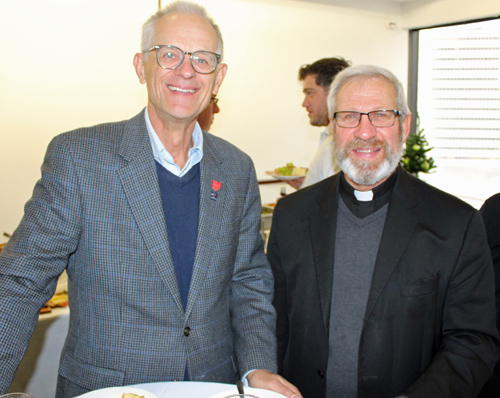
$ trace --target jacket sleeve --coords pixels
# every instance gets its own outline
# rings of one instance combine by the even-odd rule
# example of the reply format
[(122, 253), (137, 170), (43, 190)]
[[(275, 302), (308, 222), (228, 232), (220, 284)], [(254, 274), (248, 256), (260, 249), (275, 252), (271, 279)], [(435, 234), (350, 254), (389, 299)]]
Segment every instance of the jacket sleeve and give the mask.
[(460, 251), (457, 261), (446, 291), (443, 313), (443, 322), (440, 347), (429, 366), (415, 382), (401, 394), (413, 398), (444, 397), (475, 397), (491, 375), (498, 356), (499, 341), (495, 323), (494, 278), (491, 259), (481, 218), (478, 212), (473, 212)]
[(0, 255), (0, 364), (0, 393), (6, 393), (14, 377), (18, 365), (25, 353), (30, 338), (38, 321), (39, 310), (51, 297), (55, 290), (58, 278), (67, 266), (69, 256), (75, 251), (79, 240), (81, 207), (71, 154), (64, 136), (58, 136), (49, 145), (42, 168), (42, 176), (35, 186), (32, 198), (27, 202), (23, 219)]
[(500, 332), (500, 251), (500, 194), (497, 194), (486, 200), (480, 210), (484, 222), (490, 250), (492, 257), (493, 265), (495, 276), (496, 300), (497, 316), (497, 328)]
[(288, 315), (287, 292), (286, 277), (281, 265), (277, 234), (279, 230), (278, 209), (274, 209), (272, 227), (270, 234), (267, 251), (267, 256), (272, 268), (274, 277), (274, 299), (273, 303), (276, 309), (277, 314), (276, 331), (278, 350), (278, 374), (283, 374), (283, 363), (284, 357), (288, 343)]
[(261, 202), (255, 172), (252, 164), (248, 178), (248, 186), (239, 231), (233, 279), (231, 285), (231, 317), (232, 327), (235, 337), (235, 348), (241, 377), (251, 370), (264, 369), (276, 373), (276, 346), (275, 327), (276, 317), (274, 308), (272, 304), (273, 292), (273, 278), (271, 270), (263, 249), (263, 242), (260, 233)]

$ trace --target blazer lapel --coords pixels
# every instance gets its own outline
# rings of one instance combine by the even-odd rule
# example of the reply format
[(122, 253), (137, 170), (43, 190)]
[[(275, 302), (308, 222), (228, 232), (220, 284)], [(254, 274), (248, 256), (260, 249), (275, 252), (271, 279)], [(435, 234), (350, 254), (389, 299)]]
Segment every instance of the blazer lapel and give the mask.
[(330, 313), (333, 279), (334, 255), (339, 187), (340, 174), (338, 174), (330, 179), (332, 183), (328, 184), (322, 195), (318, 196), (318, 206), (310, 215), (309, 224), (312, 246), (314, 263), (319, 291), (320, 302), (325, 328), (328, 332), (329, 326)]
[(183, 307), (178, 287), (173, 261), (170, 250), (164, 213), (156, 169), (151, 146), (144, 119), (144, 111), (130, 121), (126, 125), (122, 142), (120, 148), (120, 155), (129, 163), (117, 172), (138, 227), (153, 260), (165, 284), (170, 291), (178, 307), (183, 311)]
[(365, 324), (377, 302), (391, 275), (399, 261), (413, 233), (418, 221), (418, 217), (411, 209), (418, 204), (414, 192), (414, 188), (408, 175), (405, 171), (401, 169), (390, 200), (389, 207), (373, 273), (372, 281), (364, 319)]
[[(223, 158), (215, 147), (209, 135), (203, 133), (203, 159), (200, 166), (200, 191), (199, 208), (198, 233), (194, 264), (186, 309), (186, 317), (191, 312), (201, 288), (205, 282), (210, 263), (210, 259), (217, 255), (214, 252), (214, 243), (218, 240), (217, 236), (222, 227), (223, 214), (226, 203), (227, 190), (224, 183), (228, 182), (228, 177), (222, 166)], [(218, 196), (215, 200), (212, 197), (212, 192)]]

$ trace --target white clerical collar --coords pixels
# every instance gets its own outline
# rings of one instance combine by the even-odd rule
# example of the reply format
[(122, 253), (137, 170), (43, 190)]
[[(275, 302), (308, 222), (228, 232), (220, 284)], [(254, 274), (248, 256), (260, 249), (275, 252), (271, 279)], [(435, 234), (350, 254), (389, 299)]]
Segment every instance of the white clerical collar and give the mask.
[(357, 200), (360, 201), (365, 202), (372, 201), (373, 199), (373, 192), (372, 190), (366, 191), (362, 191), (354, 190), (354, 194)]

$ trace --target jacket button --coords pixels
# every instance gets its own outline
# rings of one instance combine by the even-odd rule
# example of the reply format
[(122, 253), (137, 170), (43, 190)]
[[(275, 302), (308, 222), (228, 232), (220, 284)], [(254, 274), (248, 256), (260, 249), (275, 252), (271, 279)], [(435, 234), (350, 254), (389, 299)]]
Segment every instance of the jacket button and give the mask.
[(186, 337), (190, 335), (191, 329), (189, 327), (185, 327), (184, 330), (184, 334)]
[(317, 371), (318, 376), (322, 379), (326, 378), (325, 377), (322, 371), (320, 370)]

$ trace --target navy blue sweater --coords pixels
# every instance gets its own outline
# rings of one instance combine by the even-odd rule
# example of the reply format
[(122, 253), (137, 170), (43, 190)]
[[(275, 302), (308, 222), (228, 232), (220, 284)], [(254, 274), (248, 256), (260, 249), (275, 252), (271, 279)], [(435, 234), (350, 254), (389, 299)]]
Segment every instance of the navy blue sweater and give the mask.
[(176, 273), (178, 285), (184, 308), (186, 308), (195, 255), (197, 236), (199, 208), (200, 186), (200, 164), (193, 166), (189, 172), (182, 177), (178, 177), (168, 171), (156, 161), (157, 172), (166, 222), (170, 248)]

